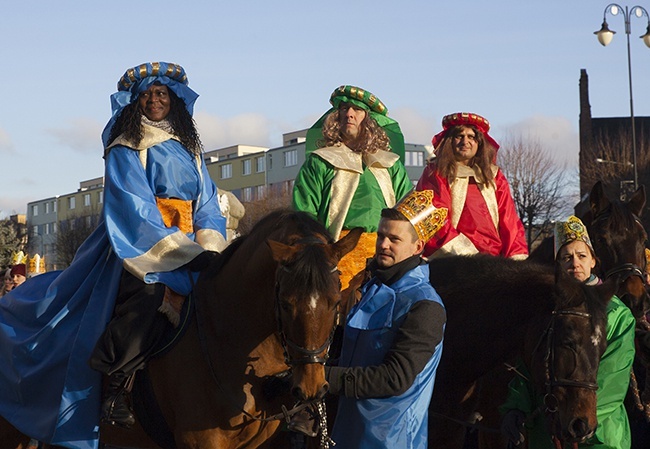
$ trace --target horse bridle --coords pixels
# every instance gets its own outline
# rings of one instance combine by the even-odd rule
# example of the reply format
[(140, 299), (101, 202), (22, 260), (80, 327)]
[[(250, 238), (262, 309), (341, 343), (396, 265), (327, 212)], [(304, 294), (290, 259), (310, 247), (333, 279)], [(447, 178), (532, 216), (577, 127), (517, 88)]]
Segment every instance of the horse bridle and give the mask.
[(546, 412), (551, 413), (557, 412), (558, 401), (552, 390), (555, 387), (566, 387), (581, 388), (595, 391), (599, 388), (597, 383), (563, 378), (556, 378), (554, 370), (555, 352), (553, 348), (555, 320), (557, 316), (568, 315), (587, 319), (591, 318), (591, 313), (572, 310), (554, 310), (548, 326), (542, 337), (546, 336), (547, 341), (546, 352), (544, 359), (545, 379), (546, 393), (543, 400)]
[[(290, 366), (312, 364), (318, 364), (325, 365), (328, 359), (328, 354), (334, 335), (336, 324), (335, 322), (325, 342), (319, 347), (315, 349), (310, 349), (303, 347), (289, 339), (285, 333), (280, 308), (280, 283), (276, 274), (275, 293), (275, 308), (276, 320), (278, 327), (278, 332), (286, 364)], [(286, 272), (290, 272), (290, 269), (284, 265), (280, 265), (277, 269)], [(289, 349), (300, 354), (300, 358), (292, 358)], [(338, 267), (334, 266), (330, 271), (330, 273), (338, 272)]]

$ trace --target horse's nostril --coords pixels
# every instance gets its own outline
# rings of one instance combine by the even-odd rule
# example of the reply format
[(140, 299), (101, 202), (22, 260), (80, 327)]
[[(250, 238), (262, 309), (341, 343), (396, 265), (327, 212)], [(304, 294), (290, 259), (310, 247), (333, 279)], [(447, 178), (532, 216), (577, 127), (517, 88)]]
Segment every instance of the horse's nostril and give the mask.
[(329, 384), (327, 383), (325, 383), (320, 389), (318, 393), (317, 394), (317, 399), (323, 399), (329, 390)]
[(573, 438), (579, 439), (587, 436), (591, 432), (587, 423), (587, 422), (579, 418), (574, 418), (570, 423), (568, 430), (570, 434)]
[(291, 389), (291, 392), (293, 396), (301, 400), (305, 400), (307, 399), (303, 391), (300, 387), (295, 387)]

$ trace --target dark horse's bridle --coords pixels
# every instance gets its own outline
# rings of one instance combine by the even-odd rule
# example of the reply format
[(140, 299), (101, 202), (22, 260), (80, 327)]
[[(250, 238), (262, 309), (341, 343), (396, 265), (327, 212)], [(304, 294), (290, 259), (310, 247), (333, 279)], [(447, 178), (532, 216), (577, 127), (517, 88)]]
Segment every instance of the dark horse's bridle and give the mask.
[[(535, 353), (545, 337), (546, 339), (546, 350), (544, 358), (545, 384), (546, 392), (543, 398), (543, 404), (544, 412), (549, 415), (553, 415), (558, 412), (559, 401), (553, 392), (553, 388), (558, 387), (564, 387), (581, 388), (594, 391), (598, 390), (598, 384), (594, 382), (584, 381), (578, 381), (573, 379), (557, 378), (554, 368), (555, 364), (554, 338), (555, 332), (555, 322), (557, 317), (567, 315), (587, 319), (591, 319), (591, 313), (572, 310), (554, 310), (548, 326), (542, 335), (534, 351)], [(556, 436), (552, 435), (552, 439), (556, 448), (561, 449), (564, 443)], [(577, 448), (577, 443), (574, 443), (572, 447)]]
[(543, 400), (547, 413), (553, 413), (557, 412), (558, 401), (552, 390), (556, 387), (568, 387), (581, 388), (595, 391), (599, 388), (597, 383), (563, 378), (557, 378), (554, 368), (555, 364), (554, 338), (555, 332), (555, 321), (558, 316), (575, 316), (580, 318), (591, 319), (591, 314), (587, 312), (576, 311), (572, 310), (553, 310), (551, 319), (547, 328), (542, 336), (542, 340), (545, 336), (547, 342), (544, 360), (545, 379), (546, 393)]

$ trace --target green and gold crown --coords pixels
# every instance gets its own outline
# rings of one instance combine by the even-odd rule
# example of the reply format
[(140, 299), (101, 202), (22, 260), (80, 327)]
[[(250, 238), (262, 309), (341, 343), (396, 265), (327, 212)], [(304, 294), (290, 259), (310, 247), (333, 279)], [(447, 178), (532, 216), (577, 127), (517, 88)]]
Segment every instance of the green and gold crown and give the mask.
[(557, 255), (561, 247), (568, 243), (578, 240), (584, 242), (591, 249), (592, 253), (595, 253), (586, 228), (582, 221), (577, 217), (572, 215), (565, 222), (556, 222), (554, 230), (554, 254)]
[(418, 238), (426, 242), (433, 237), (444, 224), (448, 214), (448, 208), (436, 208), (433, 204), (434, 191), (430, 190), (425, 190), (421, 191), (413, 191), (401, 200), (394, 208), (403, 214), (415, 228)]

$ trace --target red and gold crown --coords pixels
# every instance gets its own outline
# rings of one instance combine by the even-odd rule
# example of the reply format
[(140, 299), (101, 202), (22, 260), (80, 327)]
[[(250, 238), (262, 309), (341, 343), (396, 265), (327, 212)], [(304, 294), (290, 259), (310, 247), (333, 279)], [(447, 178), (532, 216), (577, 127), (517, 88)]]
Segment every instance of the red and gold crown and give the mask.
[(433, 237), (436, 233), (444, 224), (448, 214), (448, 208), (436, 208), (433, 204), (433, 200), (434, 194), (432, 190), (425, 190), (421, 191), (413, 191), (401, 200), (394, 208), (403, 214), (415, 228), (418, 238), (426, 242)]

